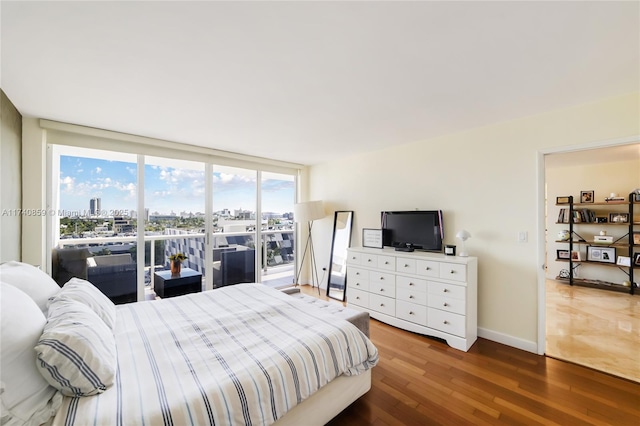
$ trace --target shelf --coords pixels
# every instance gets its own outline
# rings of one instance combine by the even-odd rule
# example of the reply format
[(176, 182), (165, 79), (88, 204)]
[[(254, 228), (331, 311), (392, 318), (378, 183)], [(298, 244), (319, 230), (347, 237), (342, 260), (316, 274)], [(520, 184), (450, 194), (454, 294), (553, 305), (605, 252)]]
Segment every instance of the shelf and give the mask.
[[(625, 266), (617, 265), (617, 263), (602, 262), (596, 261), (584, 260), (576, 261), (578, 260), (573, 260), (574, 265), (575, 264), (586, 264), (602, 266), (615, 267), (628, 268)], [(569, 259), (558, 258), (554, 259), (559, 262), (569, 262)]]
[[(607, 247), (622, 248), (626, 249), (628, 248), (628, 244), (619, 242), (617, 243), (607, 243), (588, 241), (578, 241), (574, 240), (572, 244), (581, 244), (600, 247)], [(571, 243), (569, 241), (559, 240), (555, 240), (556, 243), (563, 243), (567, 244)]]
[[(629, 293), (631, 287), (624, 286), (620, 284), (613, 283), (599, 280), (592, 280), (573, 278), (573, 284), (576, 285), (586, 287), (603, 289), (625, 293)], [(569, 279), (566, 278), (556, 277), (556, 280), (561, 282), (570, 286)]]

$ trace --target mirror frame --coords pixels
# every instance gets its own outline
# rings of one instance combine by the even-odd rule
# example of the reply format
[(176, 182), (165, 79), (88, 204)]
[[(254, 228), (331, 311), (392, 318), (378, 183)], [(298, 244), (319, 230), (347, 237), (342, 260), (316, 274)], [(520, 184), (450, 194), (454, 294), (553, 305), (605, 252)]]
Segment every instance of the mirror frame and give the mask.
[(331, 285), (332, 271), (334, 263), (334, 253), (336, 249), (336, 235), (338, 219), (339, 214), (348, 213), (349, 226), (346, 229), (348, 233), (347, 243), (343, 250), (345, 250), (351, 246), (354, 212), (341, 210), (342, 211), (335, 211), (332, 237), (331, 250), (329, 260), (328, 274), (326, 296), (333, 299), (339, 300), (344, 302), (346, 298), (347, 281), (346, 266), (346, 257), (345, 255), (343, 268), (344, 274), (344, 287), (341, 298), (331, 294)]

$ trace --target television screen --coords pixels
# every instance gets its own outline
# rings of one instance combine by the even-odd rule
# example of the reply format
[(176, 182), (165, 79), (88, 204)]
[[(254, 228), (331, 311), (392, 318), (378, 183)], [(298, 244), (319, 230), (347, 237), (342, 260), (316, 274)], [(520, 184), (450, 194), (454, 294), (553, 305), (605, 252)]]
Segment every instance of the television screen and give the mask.
[(426, 211), (417, 211), (390, 211), (382, 212), (381, 216), (383, 235), (383, 245), (393, 247), (409, 247), (417, 250), (432, 251), (442, 251), (443, 232), (442, 215), (442, 210)]

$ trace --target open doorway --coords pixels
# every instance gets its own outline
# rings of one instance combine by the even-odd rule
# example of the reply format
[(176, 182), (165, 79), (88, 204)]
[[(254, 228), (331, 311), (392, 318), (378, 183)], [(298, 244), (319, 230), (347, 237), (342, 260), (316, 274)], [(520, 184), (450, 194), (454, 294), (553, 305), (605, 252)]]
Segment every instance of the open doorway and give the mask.
[[(620, 256), (633, 259), (634, 254), (640, 251), (640, 245), (630, 248), (615, 242), (628, 240), (629, 224), (608, 221), (612, 215), (628, 213), (628, 195), (635, 189), (640, 187), (640, 143), (548, 154), (544, 158), (546, 199), (545, 218), (546, 240), (545, 244), (546, 260), (544, 312), (545, 320), (545, 355), (583, 365), (618, 376), (640, 382), (640, 365), (637, 361), (637, 349), (640, 345), (640, 290), (635, 288), (635, 295), (630, 295), (628, 273), (616, 264)], [(590, 214), (599, 220), (574, 219), (581, 225), (573, 224), (573, 234), (567, 235), (568, 225), (561, 216), (569, 210), (562, 197), (574, 196), (575, 202), (581, 202), (577, 214)], [(569, 273), (568, 256), (573, 256), (573, 275), (602, 285), (589, 286), (571, 285), (563, 278)], [(640, 222), (640, 204), (636, 204), (634, 217), (628, 221)], [(595, 236), (609, 236), (612, 242), (596, 243)], [(606, 262), (594, 259), (594, 255), (602, 252), (606, 252)], [(640, 269), (635, 274), (635, 281), (640, 282)], [(574, 242), (570, 251), (567, 238), (572, 238)], [(640, 232), (640, 224), (631, 229)], [(615, 202), (618, 197), (624, 198), (620, 203)]]

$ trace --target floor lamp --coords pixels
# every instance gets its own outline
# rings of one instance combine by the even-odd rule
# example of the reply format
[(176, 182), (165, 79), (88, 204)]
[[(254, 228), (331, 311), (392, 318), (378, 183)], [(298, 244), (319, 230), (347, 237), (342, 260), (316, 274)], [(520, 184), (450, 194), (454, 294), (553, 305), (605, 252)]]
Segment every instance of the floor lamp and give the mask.
[(312, 282), (312, 286), (318, 285), (318, 290), (320, 293), (320, 283), (318, 279), (318, 273), (312, 238), (312, 227), (314, 221), (325, 217), (325, 213), (322, 201), (309, 201), (307, 202), (297, 203), (294, 207), (294, 220), (301, 224), (306, 222), (308, 225), (308, 236), (302, 258), (299, 264), (299, 269), (296, 275), (295, 282), (295, 286), (299, 286), (299, 279), (307, 253), (309, 252), (311, 268)]

